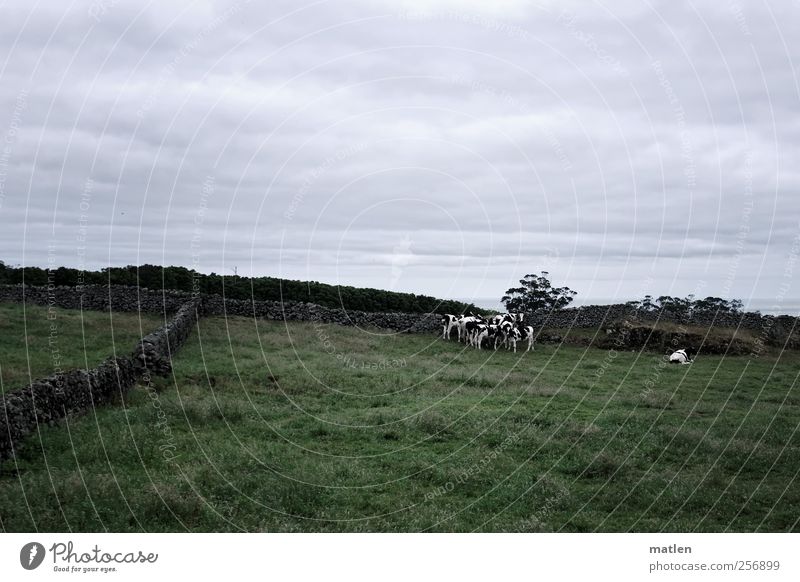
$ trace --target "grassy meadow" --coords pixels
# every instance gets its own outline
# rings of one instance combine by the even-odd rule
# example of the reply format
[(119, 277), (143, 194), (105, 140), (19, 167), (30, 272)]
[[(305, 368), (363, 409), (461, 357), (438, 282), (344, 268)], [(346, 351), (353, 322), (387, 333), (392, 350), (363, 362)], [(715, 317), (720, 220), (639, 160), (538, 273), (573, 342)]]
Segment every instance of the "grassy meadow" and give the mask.
[(116, 313), (48, 308), (30, 304), (24, 306), (16, 303), (0, 302), (0, 392), (19, 388), (38, 378), (48, 376), (58, 371), (59, 367), (64, 370), (94, 367), (112, 354), (127, 354), (131, 352), (140, 338), (164, 324), (163, 317), (148, 314), (128, 313)]
[(501, 531), (505, 532), (668, 531), (798, 531), (800, 514), (800, 391), (797, 386), (800, 358), (798, 352), (768, 353), (755, 357), (700, 356), (692, 366), (668, 366), (659, 354), (609, 351), (565, 345), (540, 345), (530, 354), (471, 349), (427, 335), (400, 334), (327, 325), (206, 317), (175, 359), (173, 376), (137, 388), (118, 406), (104, 408), (33, 435), (18, 461), (5, 461), (0, 474), (0, 529), (7, 531)]

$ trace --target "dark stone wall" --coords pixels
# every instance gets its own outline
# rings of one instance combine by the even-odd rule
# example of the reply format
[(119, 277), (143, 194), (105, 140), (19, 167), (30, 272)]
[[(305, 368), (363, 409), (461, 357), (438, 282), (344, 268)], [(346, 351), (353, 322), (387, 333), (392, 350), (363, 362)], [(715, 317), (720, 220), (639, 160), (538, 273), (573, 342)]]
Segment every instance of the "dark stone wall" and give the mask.
[(149, 375), (167, 375), (171, 370), (171, 357), (178, 350), (195, 327), (201, 303), (199, 298), (184, 304), (169, 323), (143, 338), (130, 356), (110, 358), (91, 370), (74, 370), (35, 381), (24, 388), (6, 393), (0, 397), (0, 460), (11, 457), (24, 443), (24, 438), (42, 425), (51, 425), (69, 415), (80, 414), (97, 406), (111, 402), (127, 393), (145, 373)]
[(136, 383), (137, 373), (132, 359), (125, 357), (109, 359), (90, 371), (74, 370), (35, 381), (26, 387), (4, 394), (0, 400), (0, 460), (11, 457), (20, 449), (26, 436), (42, 425), (52, 425), (70, 414), (82, 413), (92, 408), (109, 402), (128, 391)]
[(627, 320), (613, 323), (598, 335), (591, 344), (597, 348), (635, 351), (648, 350), (667, 354), (683, 348), (692, 348), (696, 353), (734, 356), (752, 354), (758, 347), (753, 341), (746, 341), (732, 333), (708, 335), (680, 329), (672, 330), (665, 330), (646, 325), (638, 325)]
[(69, 309), (81, 309), (97, 311), (164, 313), (174, 313), (191, 298), (189, 293), (165, 290), (165, 291), (125, 286), (104, 286), (88, 285), (80, 287), (56, 286), (0, 285), (0, 301), (25, 302), (43, 306), (54, 306)]
[(535, 327), (566, 328), (574, 327), (583, 328), (602, 328), (613, 322), (625, 319), (631, 319), (645, 322), (666, 321), (679, 324), (703, 327), (740, 328), (759, 331), (770, 328), (774, 329), (775, 334), (786, 333), (796, 326), (796, 318), (792, 316), (763, 316), (758, 313), (748, 312), (736, 314), (726, 313), (695, 313), (690, 318), (673, 317), (655, 312), (643, 312), (623, 304), (597, 305), (564, 309), (548, 313), (528, 314), (525, 319), (528, 324)]
[[(345, 325), (383, 328), (397, 331), (418, 332), (440, 332), (440, 315), (411, 313), (376, 313), (329, 308), (309, 303), (227, 299), (217, 295), (202, 296), (202, 312), (209, 315), (233, 315), (295, 321), (315, 321)], [(797, 318), (790, 316), (766, 316), (750, 312), (735, 314), (696, 313), (690, 318), (677, 318), (650, 312), (642, 312), (624, 304), (587, 306), (527, 315), (524, 322), (537, 328), (603, 328), (613, 322), (628, 319), (646, 322), (663, 321), (703, 327), (739, 328), (762, 331), (776, 338), (788, 336), (790, 331), (797, 328)], [(39, 287), (16, 285), (0, 285), (0, 301), (25, 301), (44, 306), (53, 305), (64, 308), (174, 314), (193, 297), (189, 292), (165, 291), (125, 286)]]
[(205, 315), (220, 315), (239, 316), (292, 321), (311, 321), (361, 327), (375, 327), (397, 331), (413, 333), (441, 331), (441, 315), (412, 313), (377, 313), (330, 308), (309, 303), (297, 302), (257, 301), (225, 299), (219, 296), (205, 296), (203, 303), (203, 311)]
[(172, 354), (179, 350), (195, 327), (199, 316), (201, 312), (202, 300), (197, 298), (186, 302), (178, 311), (170, 322), (143, 338), (137, 345), (132, 355), (133, 360), (139, 373), (142, 374), (146, 371), (152, 374), (165, 376), (171, 373)]

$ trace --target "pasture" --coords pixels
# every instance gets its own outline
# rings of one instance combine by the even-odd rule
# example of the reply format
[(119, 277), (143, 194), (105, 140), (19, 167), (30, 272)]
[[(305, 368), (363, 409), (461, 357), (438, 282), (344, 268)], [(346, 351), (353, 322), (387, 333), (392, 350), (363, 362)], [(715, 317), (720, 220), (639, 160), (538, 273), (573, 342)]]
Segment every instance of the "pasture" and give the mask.
[[(7, 531), (498, 531), (505, 532), (580, 531), (797, 531), (800, 514), (800, 393), (797, 386), (800, 353), (765, 353), (757, 357), (700, 356), (692, 366), (668, 366), (659, 354), (609, 351), (566, 345), (539, 345), (530, 354), (472, 349), (428, 335), (408, 335), (327, 325), (211, 317), (200, 320), (198, 329), (175, 358), (173, 376), (137, 387), (119, 406), (103, 408), (32, 435), (17, 461), (4, 461), (0, 475), (0, 529)], [(26, 349), (23, 343), (2, 339), (4, 352)]]
[(18, 388), (36, 379), (53, 374), (59, 367), (64, 370), (94, 367), (113, 353), (130, 353), (139, 339), (164, 323), (163, 317), (149, 314), (68, 310), (55, 307), (50, 309), (35, 305), (0, 302), (0, 392)]

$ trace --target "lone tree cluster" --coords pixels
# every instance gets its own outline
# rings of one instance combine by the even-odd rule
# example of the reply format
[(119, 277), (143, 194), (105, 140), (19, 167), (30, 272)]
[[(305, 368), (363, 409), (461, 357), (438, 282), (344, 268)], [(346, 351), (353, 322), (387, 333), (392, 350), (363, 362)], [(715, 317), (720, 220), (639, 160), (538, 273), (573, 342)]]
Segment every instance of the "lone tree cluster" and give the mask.
[(501, 300), (509, 312), (533, 313), (544, 310), (554, 310), (563, 308), (570, 304), (577, 293), (567, 287), (554, 288), (548, 277), (549, 273), (543, 270), (540, 275), (532, 274), (527, 274), (520, 281), (520, 286), (508, 289)]

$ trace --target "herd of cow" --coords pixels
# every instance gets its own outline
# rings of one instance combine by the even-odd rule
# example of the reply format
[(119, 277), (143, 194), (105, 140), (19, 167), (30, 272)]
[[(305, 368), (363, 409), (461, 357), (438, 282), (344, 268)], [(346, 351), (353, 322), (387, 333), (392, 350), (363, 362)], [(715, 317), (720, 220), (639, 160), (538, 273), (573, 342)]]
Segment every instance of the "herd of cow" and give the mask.
[[(502, 346), (516, 353), (518, 341), (527, 342), (526, 352), (534, 349), (534, 330), (532, 326), (527, 326), (523, 324), (524, 313), (506, 313), (492, 316), (487, 319), (479, 315), (463, 315), (459, 317), (449, 314), (445, 314), (441, 321), (443, 328), (442, 338), (446, 340), (452, 339), (452, 331), (456, 330), (458, 342), (463, 341), (468, 345), (480, 350), (485, 345), (497, 349)], [(690, 348), (678, 349), (667, 358), (668, 362), (676, 364), (691, 364), (696, 351)]]
[(451, 339), (453, 330), (457, 331), (457, 341), (463, 341), (468, 345), (480, 350), (484, 345), (498, 349), (499, 345), (516, 352), (518, 342), (527, 342), (526, 352), (534, 349), (534, 330), (532, 326), (524, 326), (523, 321), (524, 313), (506, 313), (492, 316), (487, 319), (479, 315), (463, 315), (459, 317), (449, 314), (445, 314), (442, 320), (443, 330), (442, 338), (447, 340)]

